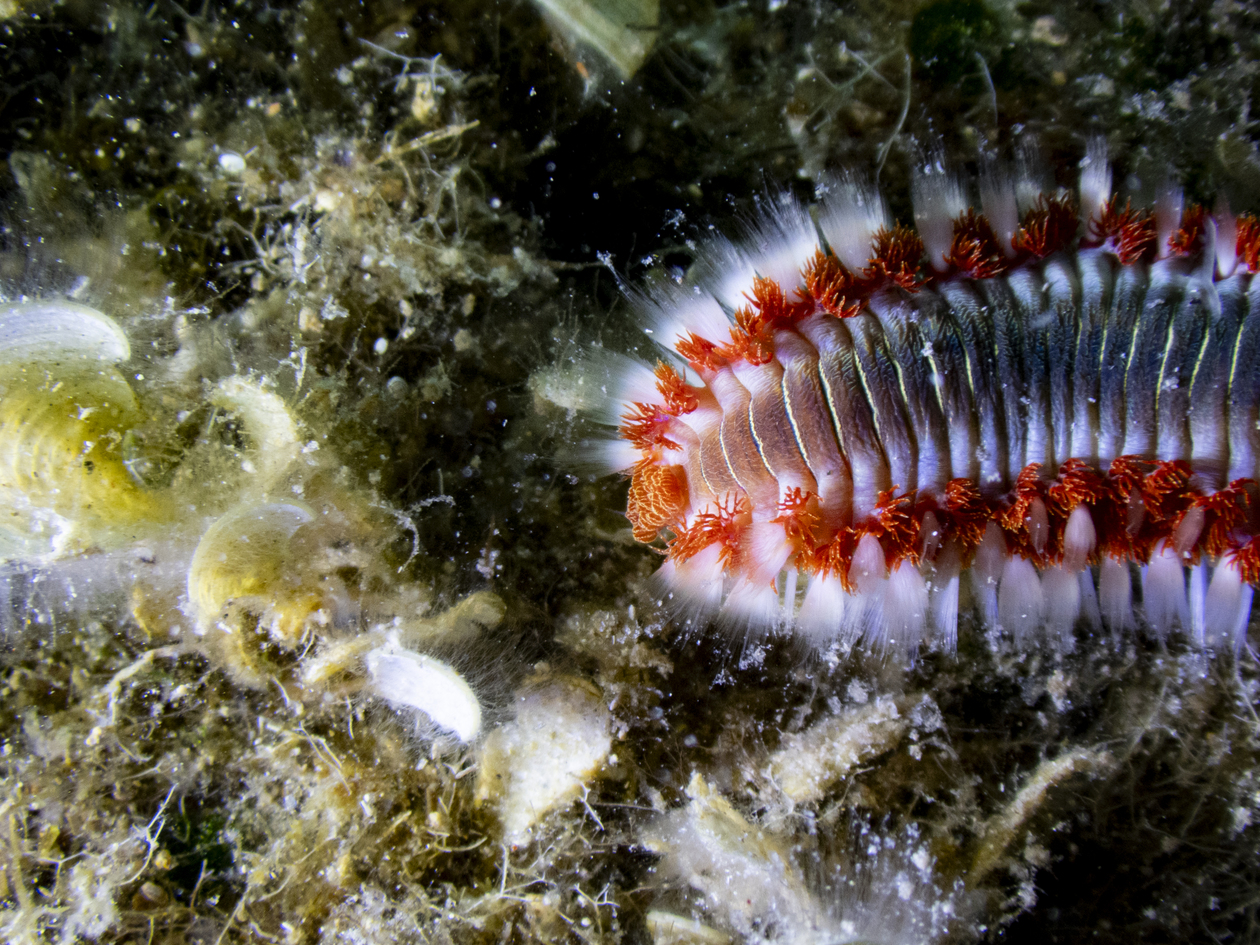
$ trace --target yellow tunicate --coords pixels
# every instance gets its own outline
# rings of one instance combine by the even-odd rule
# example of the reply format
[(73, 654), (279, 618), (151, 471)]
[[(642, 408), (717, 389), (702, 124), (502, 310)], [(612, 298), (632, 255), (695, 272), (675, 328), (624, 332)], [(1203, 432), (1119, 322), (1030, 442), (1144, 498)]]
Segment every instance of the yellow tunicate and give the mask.
[(110, 317), (69, 300), (15, 302), (0, 306), (0, 558), (69, 554), (133, 539), (140, 523), (158, 520), (165, 507), (128, 467), (126, 438), (143, 420), (134, 393), (115, 365), (131, 359), (128, 337)]
[(300, 533), (315, 520), (315, 513), (305, 504), (272, 502), (243, 506), (224, 515), (209, 528), (196, 548), (188, 573), (188, 597), (195, 615), (198, 631), (207, 636), (207, 643), (242, 681), (261, 682), (269, 672), (264, 654), (269, 643), (289, 650), (299, 642), (308, 624), (325, 604), (325, 597)]
[(32, 365), (10, 368), (0, 382), (0, 528), (10, 550), (70, 552), (105, 543), (117, 532), (130, 533), (138, 522), (154, 519), (162, 501), (140, 484), (127, 467), (123, 446), (125, 434), (140, 422), (140, 411), (130, 387), (111, 365)]

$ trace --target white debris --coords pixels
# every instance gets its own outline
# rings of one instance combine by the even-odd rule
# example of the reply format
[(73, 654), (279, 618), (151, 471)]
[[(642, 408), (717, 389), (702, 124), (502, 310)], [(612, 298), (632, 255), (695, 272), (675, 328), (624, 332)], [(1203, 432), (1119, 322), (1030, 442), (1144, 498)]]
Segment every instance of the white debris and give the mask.
[(246, 162), (242, 156), (234, 152), (224, 152), (219, 155), (218, 160), (219, 168), (225, 173), (232, 176), (237, 176), (243, 173), (246, 168)]
[(646, 834), (646, 846), (664, 855), (662, 867), (701, 894), (717, 919), (740, 935), (751, 936), (768, 922), (773, 922), (784, 942), (821, 942), (831, 930), (823, 908), (807, 888), (804, 877), (792, 860), (787, 845), (769, 832), (749, 822), (696, 773), (687, 788), (691, 803), (659, 820)]
[(505, 842), (515, 847), (529, 841), (532, 827), (550, 812), (565, 806), (578, 798), (606, 760), (611, 750), (611, 716), (600, 691), (590, 683), (572, 678), (553, 678), (528, 686), (516, 696), (516, 719), (491, 732), (485, 740), (476, 794), (479, 803), (497, 803), (503, 827)]
[(646, 923), (651, 934), (654, 945), (730, 945), (732, 938), (726, 934), (696, 921), (671, 913), (659, 910), (650, 910), (646, 916)]
[[(663, 855), (661, 870), (700, 894), (708, 918), (739, 940), (751, 942), (789, 942), (795, 945), (836, 945), (860, 942), (926, 943), (940, 940), (966, 918), (957, 894), (941, 890), (936, 880), (931, 850), (913, 826), (893, 837), (860, 827), (855, 838), (866, 845), (854, 858), (806, 877), (797, 859), (818, 863), (797, 841), (750, 822), (697, 773), (687, 787), (690, 803), (659, 819), (644, 833), (645, 846)], [(698, 934), (671, 938), (652, 930), (656, 942), (718, 942), (717, 938), (701, 937), (708, 927), (691, 922)]]
[(1046, 802), (1051, 789), (1078, 774), (1094, 775), (1113, 766), (1116, 762), (1107, 750), (1077, 748), (1041, 762), (1024, 783), (1007, 806), (988, 820), (984, 826), (980, 847), (974, 858), (968, 878), (974, 886), (998, 865), (1016, 840), (1021, 837), (1030, 818), (1041, 809)]
[(909, 726), (909, 720), (899, 708), (898, 701), (889, 696), (883, 696), (873, 702), (822, 720), (801, 733), (784, 736), (780, 749), (771, 756), (769, 774), (785, 796), (795, 803), (807, 803), (821, 799), (833, 785), (863, 761), (887, 751), (899, 742)]

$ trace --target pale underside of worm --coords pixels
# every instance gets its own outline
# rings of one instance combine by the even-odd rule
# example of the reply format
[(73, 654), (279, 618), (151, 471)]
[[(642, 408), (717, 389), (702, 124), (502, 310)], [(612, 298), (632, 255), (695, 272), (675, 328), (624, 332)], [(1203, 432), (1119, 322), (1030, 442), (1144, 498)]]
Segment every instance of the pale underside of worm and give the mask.
[(968, 589), (983, 623), (1026, 645), (1043, 638), (1070, 648), (1080, 627), (1117, 634), (1140, 624), (1161, 638), (1179, 627), (1197, 647), (1236, 652), (1245, 640), (1253, 587), (1260, 578), (1260, 280), (1260, 226), (1254, 218), (1188, 207), (1170, 190), (1150, 213), (1112, 196), (1107, 155), (1095, 144), (1085, 159), (1078, 194), (1044, 191), (1026, 179), (990, 172), (979, 183), (981, 213), (971, 208), (959, 180), (931, 165), (917, 176), (914, 192), (917, 229), (891, 225), (877, 191), (846, 178), (825, 186), (814, 216), (787, 198), (762, 213), (741, 243), (717, 241), (701, 254), (695, 281), (636, 294), (645, 329), (663, 353), (654, 370), (639, 361), (622, 365), (605, 406), (621, 437), (604, 451), (609, 465), (631, 474), (628, 516), (640, 541), (664, 540), (667, 558), (658, 575), (662, 593), (686, 619), (710, 617), (753, 638), (774, 630), (793, 630), (819, 647), (856, 644), (913, 655), (924, 642), (952, 651)]

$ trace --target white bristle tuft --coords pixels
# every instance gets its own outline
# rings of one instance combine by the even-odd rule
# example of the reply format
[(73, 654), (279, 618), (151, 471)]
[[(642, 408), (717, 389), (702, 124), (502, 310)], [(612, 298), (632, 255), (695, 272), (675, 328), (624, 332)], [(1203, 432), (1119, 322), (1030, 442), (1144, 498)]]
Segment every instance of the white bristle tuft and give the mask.
[[(752, 261), (742, 245), (724, 237), (717, 237), (705, 243), (687, 276), (687, 282), (692, 291), (712, 302), (720, 309), (724, 308), (728, 312), (735, 310), (745, 302), (743, 295), (751, 285), (756, 272)], [(719, 335), (702, 335), (710, 339), (724, 337)]]
[(800, 573), (795, 567), (788, 567), (781, 576), (783, 587), (782, 597), (784, 622), (790, 623), (794, 620)]
[(1085, 158), (1080, 162), (1081, 172), (1079, 187), (1081, 221), (1087, 229), (1090, 221), (1100, 219), (1104, 207), (1111, 197), (1112, 187), (1112, 173), (1108, 158), (1106, 140), (1100, 137), (1095, 137), (1088, 142)]
[(1250, 584), (1242, 584), (1240, 599), (1235, 624), (1232, 631), (1230, 642), (1235, 659), (1239, 656), (1246, 641), (1247, 629), (1249, 625), (1254, 589)]
[(1233, 275), (1237, 267), (1237, 219), (1223, 199), (1218, 203), (1211, 216), (1217, 231), (1215, 243), (1216, 271), (1219, 277), (1224, 279)]
[(856, 273), (867, 267), (870, 262), (874, 237), (880, 229), (890, 226), (890, 220), (879, 192), (871, 185), (849, 176), (828, 178), (818, 187), (822, 198), (818, 214), (819, 226), (833, 252), (848, 269)]
[(1205, 560), (1188, 567), (1188, 586), (1189, 622), (1187, 628), (1194, 646), (1201, 649), (1205, 646), (1206, 631), (1205, 624), (1205, 612), (1208, 581), (1208, 566)]
[[(657, 388), (654, 370), (642, 361), (599, 347), (592, 347), (577, 358), (541, 369), (530, 378), (529, 385), (534, 394), (566, 410), (586, 414), (596, 421), (610, 427), (618, 427), (634, 403), (661, 404), (663, 400)], [(565, 466), (576, 471), (602, 475), (629, 470), (643, 459), (642, 452), (625, 439), (609, 437), (585, 440), (564, 451)], [(673, 356), (670, 361), (686, 382), (698, 384), (698, 379)]]
[(849, 583), (856, 588), (846, 625), (845, 643), (850, 645), (863, 635), (877, 652), (885, 652), (888, 641), (883, 615), (884, 598), (887, 585), (887, 571), (883, 549), (878, 540), (870, 534), (864, 534), (860, 540), (851, 561), (849, 573)]
[(1064, 550), (1063, 567), (1070, 572), (1078, 572), (1085, 568), (1089, 556), (1093, 553), (1096, 543), (1096, 531), (1091, 512), (1084, 504), (1076, 506), (1069, 515), (1065, 528), (1063, 540)]
[(889, 642), (884, 615), (884, 608), (888, 582), (885, 578), (871, 582), (869, 590), (859, 592), (853, 595), (841, 641), (844, 646), (851, 647), (861, 638), (872, 651), (880, 655), (887, 654)]
[(928, 579), (929, 599), (929, 611), (933, 633), (932, 645), (951, 655), (956, 651), (957, 643), (961, 562), (957, 544), (951, 539), (935, 557)]
[(1132, 628), (1134, 623), (1132, 609), (1132, 580), (1127, 562), (1119, 561), (1109, 556), (1105, 556), (1100, 565), (1099, 588), (1099, 599), (1101, 615), (1106, 625), (1114, 633)]
[(986, 162), (981, 174), (979, 187), (982, 210), (992, 227), (1005, 254), (1012, 259), (1016, 254), (1014, 240), (1020, 225), (1017, 197), (1014, 183), (1008, 170), (994, 159)]
[(1040, 198), (1054, 190), (1053, 177), (1042, 153), (1032, 137), (1024, 137), (1016, 149), (1015, 193), (1018, 213), (1021, 215), (1038, 204)]
[(887, 572), (884, 551), (878, 539), (868, 533), (862, 536), (852, 558), (848, 575), (850, 583), (861, 593), (873, 589), (876, 583), (884, 580)]
[(679, 342), (687, 340), (691, 334), (710, 339), (722, 339), (728, 336), (732, 324), (725, 311), (710, 294), (696, 287), (657, 286), (649, 296), (638, 296), (636, 308), (640, 312), (644, 331), (654, 342), (674, 355), (674, 348)]
[(1080, 608), (1080, 619), (1091, 632), (1098, 632), (1102, 626), (1102, 619), (1093, 576), (1090, 570), (1083, 570), (1078, 576)]
[[(653, 368), (641, 362), (627, 358), (618, 364), (612, 378), (611, 390), (617, 414), (604, 422), (618, 424), (626, 410), (634, 403), (664, 403), (658, 389)], [(685, 377), (684, 371), (675, 363), (675, 367)]]
[(1045, 602), (1039, 576), (1033, 562), (1018, 556), (1011, 556), (1007, 560), (1003, 570), (998, 591), (998, 611), (999, 623), (1003, 630), (1012, 634), (1017, 645), (1022, 646), (1031, 641), (1034, 633), (1041, 625), (1044, 618)]
[(1215, 567), (1206, 594), (1204, 609), (1205, 645), (1215, 650), (1239, 653), (1245, 638), (1247, 625), (1249, 621), (1253, 589), (1242, 581), (1241, 574), (1232, 560), (1222, 560)]
[(801, 271), (804, 262), (810, 259), (819, 248), (818, 232), (807, 209), (790, 193), (785, 193), (776, 199), (766, 201), (759, 216), (748, 230), (745, 247), (757, 274), (778, 282), (791, 299), (795, 289), (804, 283)]
[(926, 584), (921, 573), (908, 559), (903, 559), (892, 570), (889, 576), (884, 601), (883, 613), (886, 639), (889, 646), (896, 650), (909, 653), (911, 659), (924, 638), (928, 611), (928, 594)]
[[(747, 224), (743, 238), (738, 245), (723, 238), (711, 241), (697, 259), (694, 280), (701, 290), (713, 296), (731, 311), (744, 306), (758, 276), (775, 280), (791, 298), (802, 281), (801, 267), (817, 250), (819, 243), (817, 231), (809, 214), (793, 196), (786, 194), (762, 204), (757, 216)], [(705, 335), (710, 339), (723, 337), (719, 335)]]
[(1046, 570), (1041, 577), (1046, 613), (1046, 624), (1052, 641), (1056, 642), (1063, 652), (1072, 652), (1075, 647), (1074, 629), (1081, 612), (1081, 591), (1080, 582), (1076, 572), (1060, 565)]
[(584, 441), (580, 446), (580, 452), (585, 459), (586, 463), (576, 462), (576, 458), (566, 457), (569, 461), (565, 464), (580, 469), (584, 466), (592, 467), (601, 474), (629, 471), (643, 459), (642, 452), (624, 439), (598, 439)]
[(1002, 531), (996, 523), (990, 521), (975, 554), (972, 570), (973, 587), (981, 613), (981, 617), (986, 628), (993, 629), (998, 626), (998, 584), (1008, 555)]
[(783, 524), (775, 522), (753, 522), (743, 532), (741, 538), (741, 557), (742, 569), (752, 581), (768, 586), (773, 585), (776, 577), (783, 568), (792, 552), (792, 546), (786, 535)]
[(1159, 259), (1167, 258), (1171, 255), (1169, 240), (1180, 227), (1184, 205), (1184, 195), (1179, 188), (1170, 185), (1165, 187), (1153, 206), (1157, 230), (1156, 254)]
[(718, 610), (722, 604), (725, 566), (720, 545), (716, 543), (703, 549), (681, 564), (668, 559), (656, 573), (655, 579), (664, 595), (668, 606), (685, 622), (689, 623), (705, 618)]
[(932, 625), (935, 631), (933, 645), (939, 647), (942, 652), (953, 655), (957, 647), (960, 586), (960, 576), (956, 569), (953, 573), (945, 573), (939, 567), (931, 583), (930, 606)]
[(719, 611), (718, 620), (721, 625), (750, 642), (760, 640), (783, 624), (783, 615), (778, 594), (774, 586), (761, 581), (746, 579), (737, 580)]
[(817, 647), (822, 647), (839, 637), (845, 624), (851, 598), (838, 577), (827, 575), (815, 575), (810, 578), (809, 585), (796, 618), (796, 625)]
[(1173, 627), (1188, 627), (1188, 608), (1186, 596), (1184, 569), (1175, 549), (1165, 542), (1160, 542), (1151, 557), (1150, 563), (1142, 568), (1144, 610), (1147, 621), (1154, 636), (1159, 639), (1166, 639)]
[(945, 259), (952, 243), (954, 221), (968, 209), (968, 203), (963, 189), (956, 176), (946, 170), (942, 154), (930, 154), (917, 168), (912, 181), (912, 195), (915, 223), (920, 236), (923, 240), (930, 265), (940, 271), (946, 271)]

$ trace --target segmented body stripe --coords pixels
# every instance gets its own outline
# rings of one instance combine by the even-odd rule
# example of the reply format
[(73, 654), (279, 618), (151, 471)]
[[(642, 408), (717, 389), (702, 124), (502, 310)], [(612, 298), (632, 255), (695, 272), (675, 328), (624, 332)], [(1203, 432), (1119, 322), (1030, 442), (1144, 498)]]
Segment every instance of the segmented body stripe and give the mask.
[(739, 490), (739, 485), (730, 469), (721, 439), (720, 430), (715, 430), (702, 440), (700, 451), (700, 463), (704, 484), (711, 495), (721, 497)]
[[(1096, 327), (1082, 317), (1063, 325), (1066, 302), (1055, 305), (1038, 295), (1043, 274), (1029, 265), (1015, 287), (1004, 277), (952, 285), (946, 298), (926, 290), (914, 310), (907, 299), (875, 300), (866, 314), (812, 328), (819, 348), (817, 371), (836, 450), (862, 480), (856, 491), (870, 501), (883, 490), (941, 489), (951, 477), (975, 477), (971, 428), (980, 425), (982, 480), (990, 491), (1010, 489), (1023, 468), (1038, 463), (1051, 473), (1071, 456), (1105, 464), (1123, 454), (1166, 460), (1193, 458), (1207, 470), (1222, 464), (1221, 418), (1229, 409), (1228, 389), (1248, 390), (1250, 372), (1236, 379), (1239, 349), (1260, 356), (1260, 332), (1239, 335), (1238, 315), (1245, 309), (1248, 326), (1256, 322), (1246, 298), (1234, 292), (1209, 332), (1205, 302), (1185, 285), (1191, 277), (1164, 268), (1143, 298), (1139, 286), (1127, 287), (1119, 305)], [(831, 453), (831, 442), (820, 447), (817, 427), (803, 428), (802, 418), (818, 411), (817, 401), (794, 411), (792, 401), (810, 400), (808, 387), (783, 368), (777, 381), (751, 396), (741, 393), (722, 419), (714, 445), (701, 451), (706, 483), (716, 496), (737, 488), (750, 496), (778, 495), (775, 480), (787, 474), (817, 474), (810, 452)], [(1101, 381), (1103, 407), (1095, 413), (1093, 389)], [(1203, 446), (1196, 452), (1192, 419)], [(1094, 351), (1104, 352), (1096, 370)], [(1231, 380), (1222, 379), (1227, 360)], [(1235, 417), (1239, 432), (1249, 426)]]
[(872, 410), (858, 376), (857, 359), (850, 344), (843, 343), (839, 350), (820, 352), (819, 371), (828, 411), (841, 453), (848, 462), (853, 487), (853, 516), (869, 513), (874, 507), (877, 495), (889, 487), (888, 464)]
[(1096, 464), (1099, 456), (1098, 430), (1099, 426), (1100, 381), (1107, 321), (1105, 313), (1110, 309), (1114, 284), (1112, 273), (1112, 258), (1098, 250), (1082, 250), (1077, 255), (1080, 293), (1079, 300), (1065, 316), (1069, 318), (1074, 311), (1077, 327), (1073, 361), (1074, 366), (1072, 412), (1072, 432), (1069, 454)]
[(1124, 452), (1125, 420), (1125, 396), (1126, 377), (1136, 337), (1133, 327), (1139, 315), (1146, 282), (1145, 266), (1140, 264), (1141, 270), (1136, 266), (1122, 268), (1114, 297), (1113, 318), (1104, 317), (1104, 346), (1100, 372), (1100, 406), (1098, 426), (1098, 458), (1119, 455)]
[(838, 521), (851, 520), (853, 488), (848, 459), (842, 452), (836, 437), (836, 422), (829, 397), (825, 394), (818, 358), (801, 359), (786, 367), (783, 379), (784, 398), (788, 416), (799, 449), (817, 484), (819, 501), (824, 514)]
[(753, 396), (749, 410), (749, 427), (759, 455), (773, 478), (782, 479), (789, 477), (812, 479), (796, 441), (796, 437), (789, 420), (782, 390), (782, 377), (776, 382)]
[(1260, 280), (1253, 279), (1248, 294), (1248, 311), (1244, 317), (1236, 346), (1236, 354), (1230, 374), (1228, 409), (1230, 418), (1229, 457), (1230, 479), (1253, 475), (1260, 444), (1260, 431), (1257, 426), (1260, 403), (1260, 373), (1253, 368), (1260, 362)]

